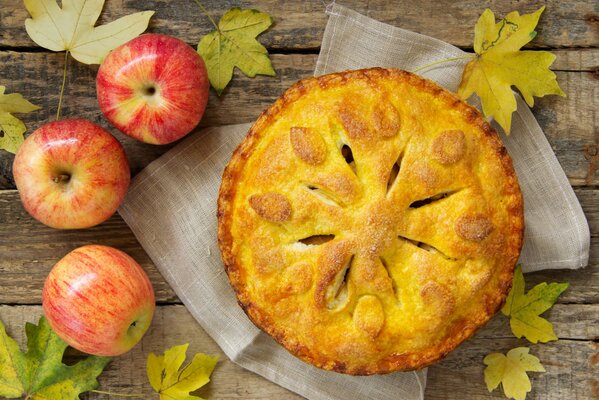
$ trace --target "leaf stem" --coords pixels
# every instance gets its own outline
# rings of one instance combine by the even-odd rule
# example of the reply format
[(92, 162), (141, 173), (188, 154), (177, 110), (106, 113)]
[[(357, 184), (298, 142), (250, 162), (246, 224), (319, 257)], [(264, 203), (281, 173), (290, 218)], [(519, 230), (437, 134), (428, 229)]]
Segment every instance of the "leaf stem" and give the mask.
[(463, 59), (475, 58), (477, 56), (473, 54), (468, 54), (468, 55), (450, 58), (430, 63), (420, 67), (411, 71), (413, 73), (415, 73), (424, 69), (440, 64)]
[(63, 71), (63, 78), (59, 97), (59, 101), (56, 116), (56, 120), (59, 120), (60, 116), (60, 112), (63, 98), (64, 90), (66, 82), (67, 73), (68, 61), (68, 56), (69, 52), (67, 49), (65, 52)]
[(90, 392), (92, 392), (100, 394), (105, 394), (110, 396), (127, 397), (144, 397), (144, 394), (125, 394), (109, 392), (105, 391), (95, 390), (90, 390)]
[(205, 8), (201, 3), (199, 0), (194, 0), (197, 5), (201, 8), (202, 12), (206, 15), (213, 25), (218, 32), (220, 32), (220, 30), (218, 26), (213, 19), (209, 14)]

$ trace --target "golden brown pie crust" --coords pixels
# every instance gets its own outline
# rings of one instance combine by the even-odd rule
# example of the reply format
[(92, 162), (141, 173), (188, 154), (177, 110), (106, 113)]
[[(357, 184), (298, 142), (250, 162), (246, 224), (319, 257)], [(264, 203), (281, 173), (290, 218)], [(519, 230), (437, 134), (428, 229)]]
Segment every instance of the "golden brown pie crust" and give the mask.
[(522, 198), (511, 160), (496, 133), (477, 110), (430, 81), (401, 70), (376, 68), (337, 73), (298, 81), (259, 117), (225, 169), (218, 202), (218, 237), (224, 266), (242, 307), (253, 322), (298, 357), (320, 368), (356, 375), (367, 375), (422, 368), (442, 358), (489, 320), (504, 302), (522, 245), (523, 225)]

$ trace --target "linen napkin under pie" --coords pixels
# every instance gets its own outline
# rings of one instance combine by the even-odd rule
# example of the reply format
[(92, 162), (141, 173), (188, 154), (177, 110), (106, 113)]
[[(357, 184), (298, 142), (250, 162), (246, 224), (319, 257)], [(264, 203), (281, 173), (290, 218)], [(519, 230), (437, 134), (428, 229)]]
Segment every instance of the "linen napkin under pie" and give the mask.
[[(236, 146), (246, 134), (250, 123), (205, 129), (188, 138), (146, 168), (133, 181), (128, 194), (119, 211), (155, 264), (183, 302), (209, 335), (215, 340), (231, 360), (309, 399), (423, 399), (427, 371), (397, 373), (381, 376), (355, 377), (320, 370), (297, 359), (252, 324), (238, 305), (221, 263), (216, 236), (216, 203), (222, 172)], [(537, 122), (524, 102), (518, 97), (518, 110), (513, 117), (511, 137), (501, 137), (513, 160), (525, 201), (525, 243), (520, 259), (526, 271), (550, 268), (577, 268), (587, 265), (590, 236), (587, 222), (571, 187)], [(462, 51), (439, 40), (381, 23), (333, 3), (326, 11), (330, 15), (314, 75), (350, 69), (378, 66), (411, 70), (431, 62), (461, 55)], [(455, 92), (464, 64), (456, 61), (423, 71), (422, 75)]]

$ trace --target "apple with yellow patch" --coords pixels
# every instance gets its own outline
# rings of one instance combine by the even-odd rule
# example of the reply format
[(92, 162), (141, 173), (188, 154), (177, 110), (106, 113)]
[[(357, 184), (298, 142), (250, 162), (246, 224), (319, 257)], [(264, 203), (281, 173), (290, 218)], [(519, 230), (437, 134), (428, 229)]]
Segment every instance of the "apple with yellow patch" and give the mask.
[(166, 144), (178, 140), (193, 130), (202, 118), (207, 104), (209, 92), (209, 83), (204, 62), (200, 55), (184, 42), (176, 38), (159, 34), (144, 34), (128, 42), (112, 51), (101, 64), (96, 78), (97, 96), (100, 108), (106, 117), (113, 125), (126, 134), (138, 140), (153, 144)]
[(155, 298), (152, 286), (146, 274), (136, 261), (125, 253), (112, 247), (97, 245), (88, 245), (76, 249), (69, 253), (54, 266), (45, 282), (43, 290), (43, 307), (46, 318), (57, 335), (72, 347), (89, 354), (104, 356), (115, 356), (127, 352), (141, 340), (151, 323), (155, 309)]
[(97, 124), (81, 119), (66, 119), (45, 124), (29, 136), (20, 147), (13, 162), (13, 174), (24, 208), (37, 220), (53, 228), (66, 229), (80, 229), (94, 226), (104, 221), (114, 214), (124, 197), (130, 182), (130, 171), (125, 153), (120, 143), (109, 133)]

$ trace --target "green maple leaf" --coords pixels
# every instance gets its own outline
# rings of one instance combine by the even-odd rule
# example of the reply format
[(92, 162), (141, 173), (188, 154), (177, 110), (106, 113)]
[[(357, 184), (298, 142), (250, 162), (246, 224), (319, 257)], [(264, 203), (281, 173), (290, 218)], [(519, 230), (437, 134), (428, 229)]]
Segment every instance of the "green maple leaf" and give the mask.
[(510, 324), (513, 334), (520, 339), (523, 336), (532, 343), (553, 341), (557, 339), (551, 323), (539, 315), (551, 308), (557, 299), (568, 287), (569, 283), (554, 283), (548, 284), (545, 282), (539, 284), (525, 294), (525, 283), (521, 267), (519, 264), (515, 271), (512, 287), (509, 293), (505, 304), (501, 311), (506, 316), (510, 317)]
[(34, 105), (25, 99), (19, 93), (5, 94), (5, 86), (0, 86), (0, 148), (12, 153), (16, 152), (24, 140), (23, 134), (26, 130), (25, 124), (19, 119), (12, 115), (14, 113), (28, 113), (40, 108)]
[(199, 42), (197, 50), (204, 60), (207, 68), (209, 81), (219, 96), (231, 80), (234, 67), (238, 67), (247, 77), (253, 77), (258, 74), (270, 76), (276, 75), (268, 55), (268, 51), (255, 38), (261, 33), (269, 28), (273, 21), (270, 15), (253, 9), (242, 9), (235, 7), (226, 12), (220, 20), (216, 29), (210, 32)]
[(217, 363), (218, 357), (213, 357), (200, 353), (195, 355), (192, 361), (184, 367), (180, 369), (185, 360), (188, 344), (175, 346), (167, 350), (163, 355), (157, 356), (153, 353), (149, 353), (147, 364), (147, 373), (150, 383), (153, 388), (160, 396), (160, 400), (201, 400), (200, 397), (191, 395), (188, 393), (195, 391), (209, 382), (209, 378)]
[(529, 354), (529, 348), (525, 347), (520, 347), (510, 350), (506, 355), (499, 353), (492, 353), (486, 356), (483, 361), (487, 366), (484, 371), (484, 377), (489, 393), (502, 384), (505, 397), (510, 399), (525, 400), (527, 393), (531, 391), (531, 383), (526, 372), (545, 372), (544, 368), (537, 357)]
[(63, 353), (68, 346), (51, 329), (46, 319), (41, 317), (38, 325), (26, 323), (27, 347), (27, 353), (21, 352), (17, 343), (7, 335), (4, 326), (0, 320), (0, 397), (11, 398), (22, 398), (34, 400), (78, 400), (81, 393), (95, 389), (98, 385), (97, 378), (109, 362), (111, 358), (90, 356), (74, 365), (68, 366), (62, 363)]

